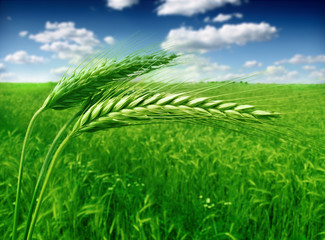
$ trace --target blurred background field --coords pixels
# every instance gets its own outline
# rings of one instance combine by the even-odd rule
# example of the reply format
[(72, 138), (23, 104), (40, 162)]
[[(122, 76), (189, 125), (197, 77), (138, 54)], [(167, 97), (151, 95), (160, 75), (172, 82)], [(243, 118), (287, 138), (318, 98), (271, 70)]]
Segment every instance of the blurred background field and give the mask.
[[(35, 239), (325, 239), (325, 156), (322, 144), (325, 140), (325, 108), (324, 85), (271, 85), (236, 83), (218, 88), (214, 85), (221, 83), (201, 83), (189, 85), (193, 89), (207, 85), (209, 95), (222, 95), (221, 99), (238, 99), (237, 102), (253, 104), (285, 113), (282, 121), (291, 128), (280, 128), (276, 136), (254, 136), (230, 131), (226, 129), (178, 123), (129, 127), (82, 135), (72, 140), (64, 152), (51, 178), (35, 232)], [(0, 236), (8, 240), (11, 233), (20, 152), (27, 125), (32, 115), (39, 107), (53, 87), (54, 83), (38, 84), (20, 84), (0, 83)], [(47, 111), (37, 122), (28, 149), (23, 182), (22, 210), (19, 221), (21, 234), (34, 187), (45, 154), (56, 133), (75, 110), (65, 111)], [(279, 140), (284, 130), (296, 137), (301, 144), (288, 140)]]

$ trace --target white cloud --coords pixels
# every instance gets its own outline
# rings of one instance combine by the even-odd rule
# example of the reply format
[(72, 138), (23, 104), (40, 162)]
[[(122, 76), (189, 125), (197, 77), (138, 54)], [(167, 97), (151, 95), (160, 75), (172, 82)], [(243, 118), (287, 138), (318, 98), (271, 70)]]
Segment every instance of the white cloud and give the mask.
[(311, 56), (305, 56), (300, 54), (296, 54), (290, 59), (285, 59), (275, 62), (276, 65), (287, 63), (296, 64), (307, 64), (321, 62), (325, 62), (325, 55)]
[(106, 36), (104, 39), (104, 40), (106, 43), (111, 45), (115, 43), (115, 39), (111, 36)]
[(0, 63), (0, 82), (5, 82), (14, 80), (16, 75), (15, 74), (10, 72), (6, 72), (6, 68), (4, 64), (2, 63)]
[(208, 16), (206, 17), (205, 17), (203, 21), (207, 23), (211, 21), (210, 17)]
[(28, 55), (28, 53), (22, 50), (20, 51), (18, 51), (12, 54), (7, 55), (4, 60), (11, 63), (18, 64), (33, 64), (44, 63), (45, 61), (44, 57), (32, 55)]
[(265, 75), (266, 77), (265, 81), (271, 83), (286, 83), (299, 82), (299, 78), (298, 80), (299, 75), (298, 71), (289, 71), (282, 66), (268, 66), (266, 69)]
[[(225, 75), (220, 75), (216, 76), (209, 81), (234, 81), (238, 82), (242, 80), (244, 79), (243, 78), (247, 77), (247, 75), (240, 73), (229, 73)], [(248, 80), (243, 80), (245, 81), (246, 81)]]
[(73, 70), (72, 68), (69, 68), (65, 66), (60, 67), (55, 69), (50, 69), (50, 73), (60, 77), (67, 72), (69, 74), (71, 74)]
[(132, 7), (130, 6), (135, 5), (139, 3), (139, 0), (107, 0), (107, 7), (114, 8), (112, 9), (118, 10), (122, 10), (127, 7)]
[(190, 57), (191, 59), (191, 65), (190, 67), (191, 69), (200, 70), (203, 72), (208, 73), (210, 72), (215, 73), (221, 71), (226, 71), (230, 70), (231, 67), (227, 65), (223, 65), (215, 62), (211, 62), (210, 59), (203, 57), (195, 55), (194, 55)]
[(233, 16), (240, 19), (243, 18), (243, 14), (241, 13), (234, 13)]
[(222, 77), (226, 76), (231, 68), (230, 66), (213, 62), (207, 58), (193, 54), (191, 55), (185, 55), (180, 57), (180, 61), (187, 64), (182, 64), (172, 68), (168, 69), (168, 75), (166, 75), (164, 70), (162, 70), (164, 76), (161, 78), (167, 77), (169, 82), (171, 77), (173, 81), (184, 82), (188, 82), (209, 81), (217, 77)]
[(233, 44), (238, 45), (244, 45), (249, 42), (266, 41), (272, 39), (277, 33), (277, 28), (264, 22), (258, 23), (225, 24), (220, 28), (216, 28), (213, 26), (208, 25), (198, 30), (194, 30), (189, 27), (181, 27), (177, 29), (172, 29), (168, 34), (165, 42), (161, 43), (164, 49), (172, 49), (180, 51), (185, 51), (206, 52), (227, 47)]
[(319, 71), (314, 71), (310, 73), (309, 77), (313, 79), (320, 79), (325, 80), (325, 68), (323, 69), (322, 69)]
[(5, 73), (0, 73), (0, 82), (7, 82), (14, 81), (16, 78), (17, 77), (16, 74), (9, 72), (3, 72)]
[(262, 63), (255, 60), (250, 60), (252, 61), (246, 61), (244, 65), (243, 66), (248, 68), (253, 67), (261, 67), (262, 65)]
[(5, 65), (2, 63), (0, 63), (0, 73), (4, 71), (5, 69)]
[(34, 35), (30, 35), (29, 38), (35, 40), (36, 42), (47, 43), (56, 41), (60, 40), (64, 40), (71, 41), (77, 43), (81, 45), (89, 45), (93, 46), (98, 44), (99, 42), (95, 37), (93, 32), (88, 30), (84, 28), (75, 28), (75, 23), (73, 22), (63, 22), (59, 23), (55, 22), (54, 23), (48, 22), (46, 22), (45, 29), (48, 29), (43, 32)]
[(46, 22), (45, 27), (46, 30), (40, 33), (33, 35), (32, 33), (29, 38), (44, 44), (41, 46), (41, 50), (53, 52), (56, 54), (53, 56), (63, 59), (67, 59), (71, 61), (79, 61), (86, 56), (93, 53), (95, 48), (100, 42), (95, 36), (93, 32), (84, 28), (76, 28), (74, 22), (66, 22), (56, 23)]
[(24, 37), (28, 34), (28, 31), (21, 31), (20, 33), (19, 31), (19, 36)]
[(239, 5), (241, 4), (241, 0), (162, 0), (161, 6), (160, 4), (157, 9), (157, 14), (160, 15), (175, 15), (192, 16), (196, 14), (203, 13), (207, 11), (222, 7), (226, 5), (226, 4)]
[(7, 20), (10, 21), (12, 20), (12, 17), (11, 16), (7, 16)]
[(312, 65), (304, 65), (302, 68), (307, 71), (317, 70), (316, 69), (316, 67)]
[(270, 65), (272, 66), (268, 66), (266, 69), (267, 74), (270, 75), (274, 76), (279, 75), (281, 75), (287, 72), (287, 70), (282, 66), (276, 66)]
[(208, 17), (207, 16), (204, 20), (204, 22), (223, 22), (228, 21), (234, 17), (238, 18), (242, 18), (243, 16), (243, 14), (239, 13), (227, 14), (223, 14), (221, 13), (219, 14), (215, 17), (212, 19), (211, 19)]
[(218, 14), (215, 18), (212, 19), (213, 22), (224, 22), (229, 20), (233, 17), (232, 16), (231, 14), (223, 14), (222, 13)]
[(247, 81), (251, 83), (276, 83), (280, 84), (301, 83), (315, 83), (315, 79), (325, 80), (325, 69), (311, 73), (309, 77), (302, 75), (296, 70), (291, 70), (287, 69), (283, 66), (275, 65), (269, 66), (257, 72), (248, 72), (236, 71), (229, 66), (213, 62), (209, 59), (200, 55), (190, 54), (192, 55), (187, 54), (181, 58), (185, 58), (180, 62), (187, 63), (186, 65), (181, 65), (174, 68), (168, 69), (168, 74), (164, 71), (162, 71), (163, 76), (161, 78), (157, 75), (157, 79), (165, 81), (164, 77), (167, 77), (166, 81), (187, 82), (199, 82), (226, 81), (228, 80), (238, 82), (243, 81)]
[(94, 50), (92, 46), (73, 44), (72, 44), (67, 41), (56, 41), (51, 43), (42, 45), (41, 50), (57, 53), (53, 56), (62, 59), (74, 61), (78, 61), (77, 62), (81, 60), (88, 55), (92, 54)]

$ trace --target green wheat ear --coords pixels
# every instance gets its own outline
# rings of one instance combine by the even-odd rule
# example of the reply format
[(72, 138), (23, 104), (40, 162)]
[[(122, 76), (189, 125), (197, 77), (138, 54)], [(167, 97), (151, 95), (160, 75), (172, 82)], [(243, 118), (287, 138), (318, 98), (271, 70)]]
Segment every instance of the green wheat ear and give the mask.
[(117, 127), (134, 125), (155, 123), (163, 121), (176, 121), (197, 123), (200, 124), (204, 123), (206, 124), (215, 122), (233, 122), (238, 124), (243, 123), (261, 123), (266, 120), (279, 117), (279, 113), (255, 109), (255, 107), (250, 105), (243, 105), (232, 102), (205, 97), (193, 97), (185, 93), (170, 94), (166, 93), (148, 93), (144, 94), (136, 92), (129, 93), (131, 94), (126, 93), (113, 97), (102, 100), (96, 103), (81, 115), (74, 128), (75, 133), (89, 132)]
[(61, 109), (73, 107), (79, 104), (102, 89), (106, 89), (118, 82), (129, 80), (129, 76), (138, 76), (166, 66), (171, 63), (178, 56), (175, 54), (170, 54), (163, 51), (159, 51), (146, 55), (135, 54), (127, 56), (120, 61), (108, 59), (102, 59), (93, 65), (84, 68), (79, 72), (74, 71), (71, 76), (66, 76), (62, 78), (43, 104), (44, 108)]
[[(25, 150), (37, 116), (47, 109), (55, 109), (60, 110), (78, 106), (84, 103), (84, 108), (96, 99), (100, 98), (101, 92), (117, 83), (123, 82), (132, 79), (128, 76), (138, 76), (172, 64), (173, 60), (177, 58), (177, 54), (170, 54), (164, 51), (159, 51), (148, 54), (140, 54), (142, 53), (132, 54), (127, 56), (118, 61), (104, 58), (91, 62), (79, 71), (79, 73), (77, 68), (70, 76), (64, 76), (49, 95), (43, 104), (43, 106), (33, 115), (26, 132), (23, 144), (19, 167), (17, 187), (13, 225), (13, 234), (12, 239), (15, 240), (17, 237), (18, 212), (20, 204), (20, 195), (24, 161), (25, 155)], [(80, 115), (78, 113), (72, 118), (71, 122)]]
[(45, 190), (56, 162), (60, 154), (70, 139), (84, 132), (90, 132), (112, 128), (134, 125), (140, 125), (168, 121), (194, 122), (192, 123), (213, 125), (214, 122), (222, 122), (239, 124), (244, 123), (263, 124), (263, 122), (279, 116), (279, 113), (261, 110), (256, 110), (252, 105), (241, 105), (236, 103), (205, 97), (198, 98), (186, 93), (181, 93), (173, 94), (160, 92), (159, 89), (152, 91), (150, 84), (144, 84), (141, 89), (135, 89), (137, 82), (129, 81), (127, 84), (119, 85), (114, 89), (107, 91), (106, 96), (102, 96), (100, 100), (87, 107), (79, 117), (73, 129), (61, 143), (53, 157), (52, 160), (48, 159), (49, 165), (40, 186), (41, 188), (30, 225), (27, 226), (25, 233), (28, 240), (32, 238), (38, 214), (44, 195)]

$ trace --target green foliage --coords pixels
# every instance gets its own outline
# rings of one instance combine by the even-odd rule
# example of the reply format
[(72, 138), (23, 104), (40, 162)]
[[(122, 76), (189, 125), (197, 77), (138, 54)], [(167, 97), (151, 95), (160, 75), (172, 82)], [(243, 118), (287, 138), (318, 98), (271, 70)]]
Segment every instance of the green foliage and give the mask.
[[(199, 85), (210, 89), (206, 94), (254, 105), (262, 109), (273, 109), (285, 114), (280, 122), (290, 127), (279, 128), (280, 133), (262, 137), (237, 133), (223, 128), (175, 123), (114, 129), (93, 134), (84, 134), (72, 140), (61, 156), (62, 160), (56, 167), (51, 178), (34, 235), (35, 239), (323, 239), (325, 231), (325, 158), (323, 149), (290, 141), (279, 141), (281, 134), (300, 132), (295, 137), (302, 141), (325, 142), (324, 85), (268, 85), (232, 84), (217, 89), (213, 83)], [(48, 84), (1, 84), (0, 89), (0, 165), (0, 235), (4, 239), (10, 239), (16, 187), (18, 163), (21, 145), (29, 119), (54, 85)], [(73, 111), (65, 110), (65, 112), (47, 111), (40, 118), (37, 130), (31, 138), (26, 158), (34, 160), (26, 162), (21, 200), (22, 208), (19, 217), (19, 234), (21, 235), (36, 180), (48, 147), (59, 129), (72, 115)], [(185, 86), (183, 91), (197, 89), (198, 85)]]

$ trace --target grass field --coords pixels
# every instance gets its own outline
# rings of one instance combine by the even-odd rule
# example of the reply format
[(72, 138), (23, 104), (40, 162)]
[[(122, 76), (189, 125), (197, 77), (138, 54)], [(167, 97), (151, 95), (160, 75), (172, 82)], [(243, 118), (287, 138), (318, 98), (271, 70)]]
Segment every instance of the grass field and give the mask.
[[(288, 132), (302, 143), (280, 140), (281, 134), (254, 136), (218, 128), (178, 123), (147, 126), (128, 127), (79, 136), (69, 143), (54, 171), (40, 213), (34, 235), (35, 239), (211, 239), (325, 239), (325, 154), (321, 147), (325, 139), (325, 85), (266, 85), (237, 83), (208, 92), (213, 95), (231, 92), (222, 98), (233, 98), (255, 103), (269, 109), (287, 113), (282, 121), (295, 129), (281, 128), (282, 133)], [(1, 83), (0, 89), (0, 233), (1, 239), (9, 239), (11, 235), (19, 159), (24, 135), (30, 118), (40, 106), (54, 85), (50, 84), (9, 84)], [(56, 133), (75, 110), (47, 111), (37, 122), (28, 149), (22, 189), (22, 209), (19, 219), (19, 235), (23, 232), (24, 224), (35, 183), (43, 160), (48, 148)]]

